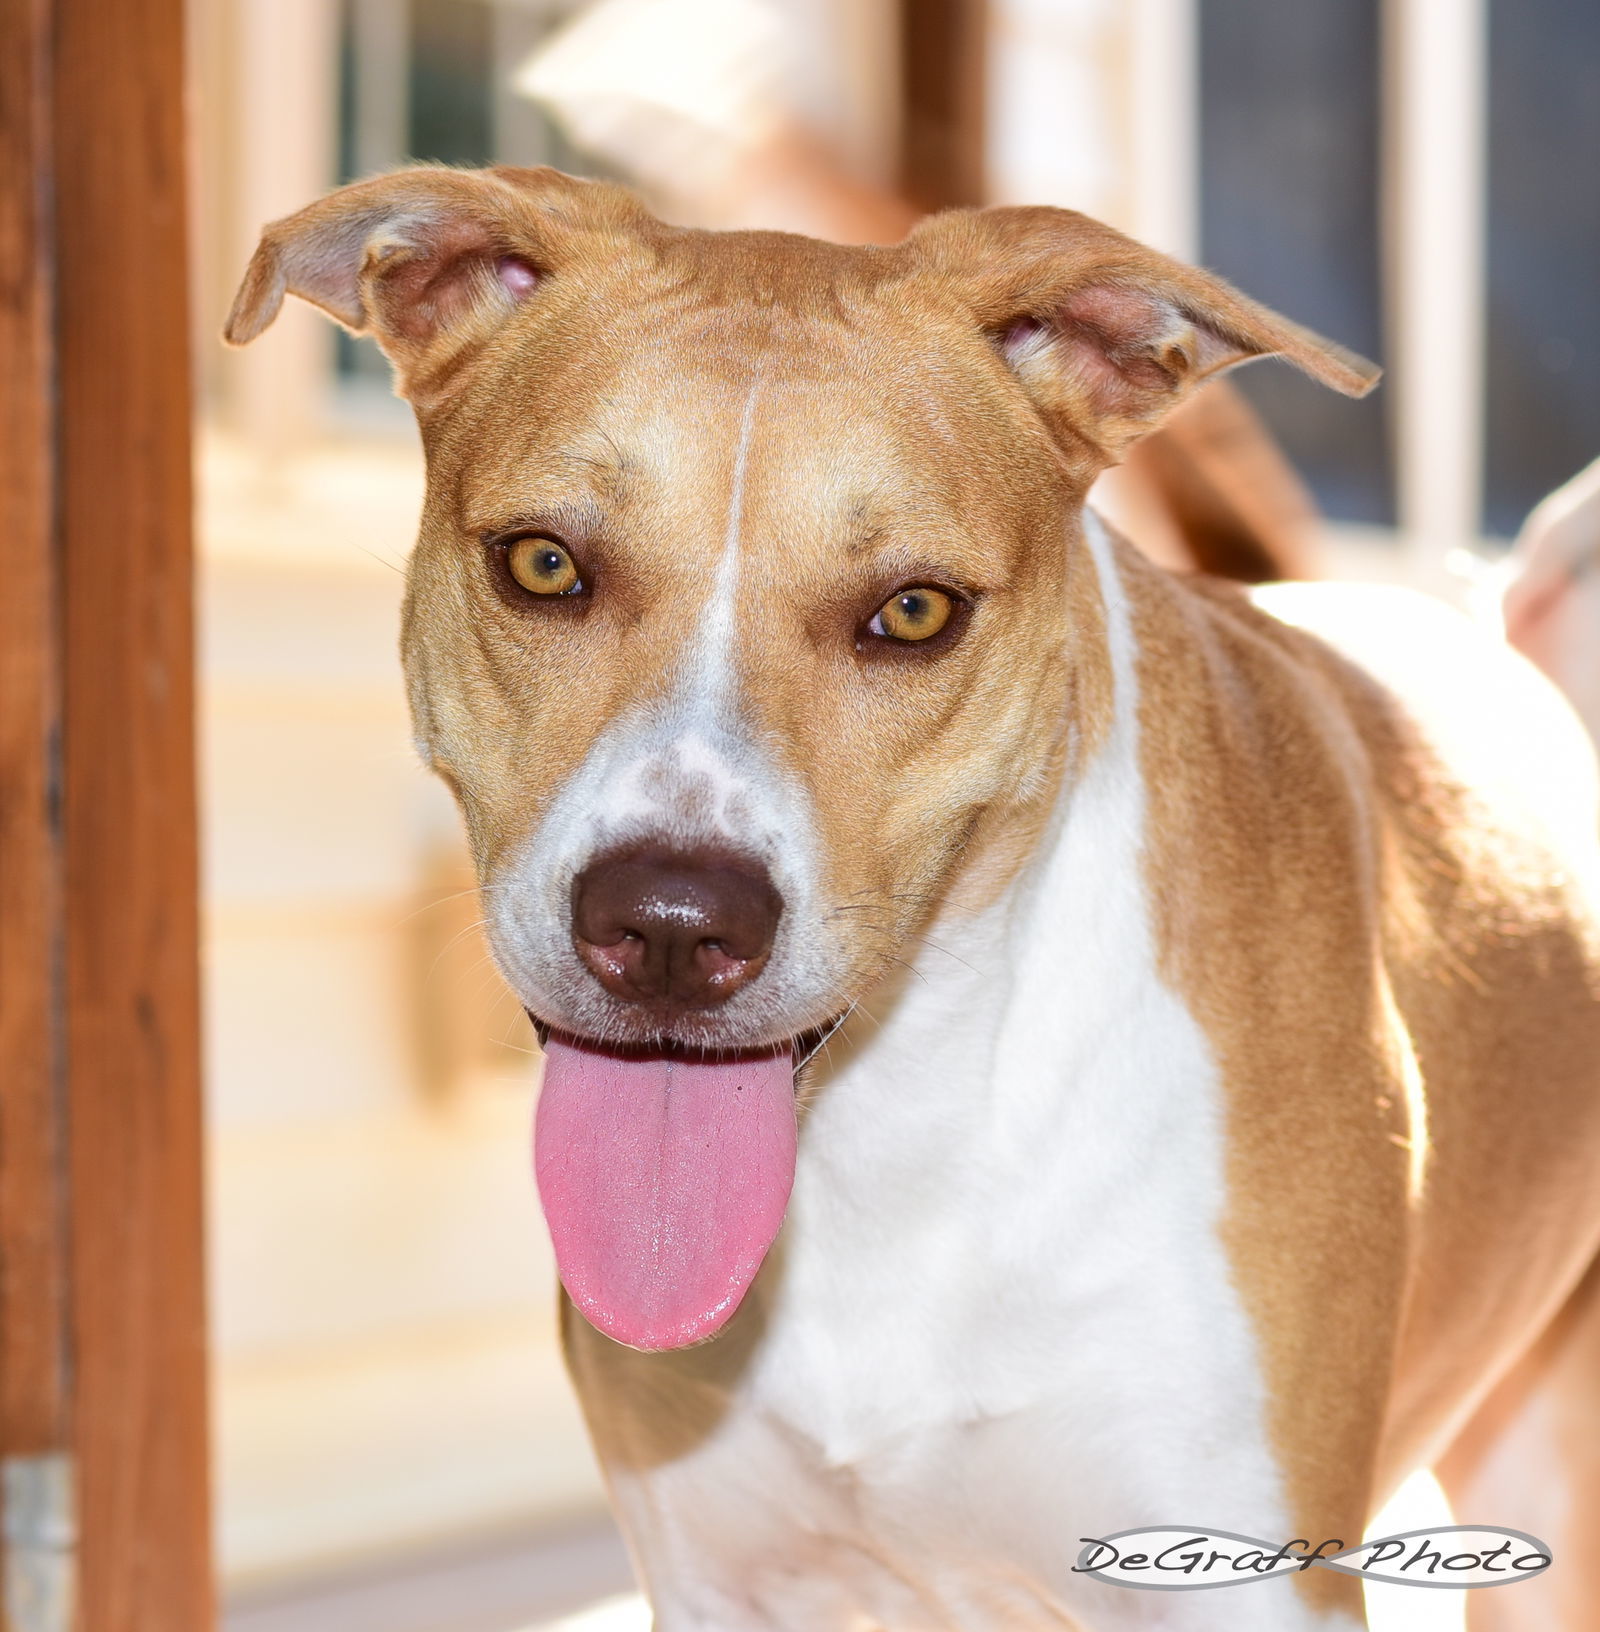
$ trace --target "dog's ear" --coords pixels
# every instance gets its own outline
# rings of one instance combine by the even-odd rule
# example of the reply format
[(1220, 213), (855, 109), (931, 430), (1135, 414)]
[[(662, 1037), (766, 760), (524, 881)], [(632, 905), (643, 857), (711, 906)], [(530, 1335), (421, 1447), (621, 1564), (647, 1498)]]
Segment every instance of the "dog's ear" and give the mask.
[(1240, 362), (1279, 355), (1322, 383), (1353, 397), (1368, 393), (1379, 377), (1377, 366), (1244, 297), (1220, 279), (1171, 259), (1075, 212), (1043, 207), (999, 207), (939, 215), (920, 226), (909, 241), (927, 269), (953, 282), (955, 297), (975, 315), (1060, 442), (1086, 444), (1105, 459), (1115, 459), (1204, 380)]
[(500, 167), (476, 172), (426, 167), (403, 170), (346, 187), (265, 228), (226, 323), (223, 336), (235, 346), (250, 342), (273, 322), (287, 292), (311, 302), (355, 334), (371, 333), (396, 368), (397, 389), (415, 401), (433, 391), (469, 348), (488, 339), (551, 272), (578, 216), (598, 226), (644, 215), (621, 188), (574, 179), (552, 170)]

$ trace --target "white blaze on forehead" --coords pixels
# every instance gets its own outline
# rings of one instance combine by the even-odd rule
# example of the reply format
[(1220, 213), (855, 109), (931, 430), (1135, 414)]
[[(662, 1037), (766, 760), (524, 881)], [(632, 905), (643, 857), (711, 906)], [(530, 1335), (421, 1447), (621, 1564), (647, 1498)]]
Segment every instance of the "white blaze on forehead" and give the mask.
[[(607, 826), (642, 831), (663, 824), (680, 839), (717, 837), (753, 843), (750, 783), (758, 761), (738, 734), (734, 652), (746, 481), (757, 401), (762, 381), (757, 373), (742, 402), (734, 438), (726, 520), (715, 573), (697, 625), (682, 651), (681, 668), (668, 710), (645, 734), (646, 751), (624, 757), (614, 775), (607, 799)], [(692, 810), (687, 826), (702, 830), (694, 834), (685, 829), (686, 806)]]
[(722, 547), (711, 593), (690, 651), (688, 671), (684, 678), (684, 695), (704, 699), (715, 710), (731, 705), (736, 601), (740, 575), (741, 535), (749, 455), (757, 400), (762, 382), (759, 372), (751, 383), (742, 406), (734, 451), (727, 517)]
[(648, 753), (624, 762), (613, 783), (607, 811), (609, 826), (640, 829), (665, 821), (669, 827), (681, 827), (683, 806), (694, 805), (693, 824), (705, 830), (699, 836), (753, 842), (750, 782), (757, 765), (737, 731), (737, 694), (734, 657), (737, 599), (741, 575), (742, 528), (752, 435), (762, 381), (759, 372), (752, 380), (740, 409), (733, 446), (726, 520), (714, 577), (696, 628), (684, 648), (670, 713), (650, 734), (654, 742)]

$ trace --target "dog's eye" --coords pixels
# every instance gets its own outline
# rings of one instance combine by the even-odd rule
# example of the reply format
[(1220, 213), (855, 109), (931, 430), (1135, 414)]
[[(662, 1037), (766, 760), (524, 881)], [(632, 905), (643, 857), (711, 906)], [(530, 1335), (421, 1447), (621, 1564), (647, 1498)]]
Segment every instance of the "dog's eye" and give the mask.
[(932, 638), (945, 628), (957, 608), (953, 596), (932, 587), (918, 586), (899, 591), (881, 607), (867, 627), (871, 633), (904, 642), (919, 642)]
[(515, 539), (507, 546), (506, 563), (511, 576), (519, 586), (533, 594), (543, 596), (557, 596), (574, 594), (583, 588), (576, 565), (566, 549), (551, 539), (535, 536)]

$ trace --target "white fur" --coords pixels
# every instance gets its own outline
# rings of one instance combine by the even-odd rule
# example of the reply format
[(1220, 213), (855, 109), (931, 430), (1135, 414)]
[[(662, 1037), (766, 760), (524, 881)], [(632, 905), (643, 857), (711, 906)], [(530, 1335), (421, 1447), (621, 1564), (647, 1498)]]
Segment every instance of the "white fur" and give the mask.
[[(854, 1021), (805, 1118), (795, 1193), (784, 1232), (740, 1319), (754, 1337), (746, 1354), (731, 1334), (704, 1349), (660, 1357), (631, 1353), (574, 1321), (571, 1356), (588, 1409), (606, 1426), (607, 1474), (655, 1604), (658, 1632), (891, 1632), (1162, 1628), (1193, 1632), (1302, 1632), (1354, 1623), (1313, 1615), (1286, 1580), (1197, 1593), (1138, 1593), (1070, 1573), (1083, 1537), (1157, 1523), (1205, 1525), (1275, 1540), (1294, 1535), (1264, 1428), (1264, 1397), (1253, 1339), (1216, 1232), (1225, 1194), (1218, 1078), (1204, 1035), (1157, 972), (1140, 861), (1143, 822), (1133, 630), (1104, 532), (1092, 516), (1084, 529), (1104, 588), (1115, 683), (1115, 722), (1106, 745), (1070, 788), (1032, 868), (984, 918), (935, 925), (930, 939), (961, 954), (924, 950), (916, 970)], [(668, 1457), (644, 1449), (665, 1423), (687, 1434)]]
[(762, 382), (759, 371), (751, 383), (742, 408), (734, 455), (724, 541), (716, 577), (697, 638), (696, 686), (701, 707), (711, 711), (735, 703), (733, 654), (746, 481), (756, 405)]

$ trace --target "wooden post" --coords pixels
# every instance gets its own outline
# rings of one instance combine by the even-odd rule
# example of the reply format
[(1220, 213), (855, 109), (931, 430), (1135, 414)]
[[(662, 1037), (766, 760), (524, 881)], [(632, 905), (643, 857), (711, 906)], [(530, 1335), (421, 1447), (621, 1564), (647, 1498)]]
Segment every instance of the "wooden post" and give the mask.
[(902, 107), (899, 182), (900, 193), (921, 211), (986, 203), (985, 130), (988, 9), (986, 0), (900, 0), (900, 55)]
[(202, 1284), (189, 455), (190, 428), (181, 0), (5, 0), (0, 29), (0, 585), (0, 1379), (0, 1451), (5, 1463), (8, 1632), (200, 1632), (212, 1625)]
[(27, 1622), (71, 1624), (73, 1518), (67, 1484), (66, 1214), (63, 1063), (60, 1045), (61, 851), (57, 744), (60, 724), (59, 645), (55, 613), (55, 453), (53, 312), (49, 281), (49, 0), (7, 0), (0, 49), (0, 388), (0, 1475), (0, 1568), (5, 1632), (29, 1632)]
[(8, 1455), (48, 1450), (59, 1444), (63, 1428), (62, 1298), (64, 1243), (55, 1176), (58, 1162), (57, 1050), (50, 1023), (59, 913), (59, 848), (54, 813), (52, 745), (58, 726), (57, 661), (53, 608), (53, 442), (50, 313), (44, 224), (46, 188), (42, 167), (50, 139), (41, 88), (49, 0), (19, 0), (10, 8), (0, 63), (0, 318), (0, 620), (0, 1340), (0, 1439)]

